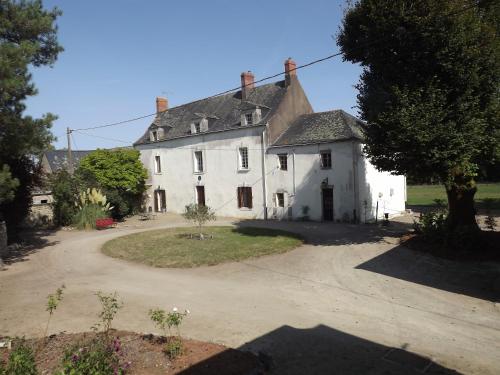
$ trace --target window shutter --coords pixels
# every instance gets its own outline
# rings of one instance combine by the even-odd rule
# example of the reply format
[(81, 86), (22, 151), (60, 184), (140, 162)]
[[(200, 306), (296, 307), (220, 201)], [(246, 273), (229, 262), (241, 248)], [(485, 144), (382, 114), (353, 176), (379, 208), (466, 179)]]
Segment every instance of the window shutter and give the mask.
[(237, 196), (238, 204), (238, 208), (241, 208), (242, 206), (242, 198), (241, 189), (239, 186), (237, 189)]
[(273, 193), (272, 198), (273, 204), (274, 202), (274, 207), (277, 207), (278, 206), (277, 197), (276, 193)]
[(195, 124), (193, 123), (191, 123), (191, 134), (195, 134), (196, 132)]
[(253, 207), (253, 203), (252, 188), (250, 187), (246, 188), (248, 189), (249, 208), (252, 209)]

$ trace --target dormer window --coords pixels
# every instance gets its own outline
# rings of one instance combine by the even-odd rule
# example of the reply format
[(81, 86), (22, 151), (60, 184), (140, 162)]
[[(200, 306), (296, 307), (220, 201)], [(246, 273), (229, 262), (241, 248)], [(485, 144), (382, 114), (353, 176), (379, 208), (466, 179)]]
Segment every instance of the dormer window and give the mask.
[(246, 113), (245, 116), (245, 124), (248, 125), (252, 125), (253, 123), (253, 114), (251, 113)]
[(158, 141), (158, 132), (156, 130), (152, 130), (154, 131), (151, 131), (151, 140), (154, 141)]
[(195, 121), (191, 123), (191, 134), (195, 134), (208, 131), (208, 119), (206, 118), (204, 118), (198, 121)]

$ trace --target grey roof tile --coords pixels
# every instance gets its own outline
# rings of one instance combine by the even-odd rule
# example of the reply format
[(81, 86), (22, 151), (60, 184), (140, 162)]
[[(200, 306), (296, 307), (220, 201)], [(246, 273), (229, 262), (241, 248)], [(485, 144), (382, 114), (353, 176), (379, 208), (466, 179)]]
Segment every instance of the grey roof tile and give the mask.
[(160, 141), (178, 138), (190, 135), (191, 122), (205, 116), (208, 120), (208, 132), (222, 131), (240, 127), (241, 111), (257, 106), (261, 107), (261, 120), (259, 124), (265, 124), (281, 101), (286, 91), (285, 81), (279, 81), (273, 83), (257, 86), (249, 92), (246, 101), (241, 101), (241, 91), (204, 99), (185, 104), (171, 108), (164, 112), (159, 114), (147, 130), (133, 145), (152, 143), (149, 137), (149, 131), (155, 127), (163, 129), (163, 135)]
[(285, 130), (275, 142), (272, 146), (282, 146), (318, 143), (325, 143), (351, 139), (363, 139), (363, 134), (362, 130), (364, 123), (355, 117), (341, 110), (330, 111), (301, 115)]
[[(54, 150), (50, 151), (47, 151), (44, 153), (47, 159), (50, 166), (52, 172), (62, 169), (66, 169), (68, 165), (67, 150)], [(73, 165), (74, 163), (75, 168), (79, 163), (82, 158), (90, 153), (95, 150), (80, 150), (76, 151), (72, 151)]]

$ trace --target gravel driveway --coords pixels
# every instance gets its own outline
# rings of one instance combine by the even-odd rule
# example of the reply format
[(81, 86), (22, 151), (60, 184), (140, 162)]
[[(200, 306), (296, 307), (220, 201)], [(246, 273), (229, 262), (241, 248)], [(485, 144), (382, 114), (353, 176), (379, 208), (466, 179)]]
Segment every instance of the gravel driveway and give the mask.
[[(244, 261), (194, 269), (156, 269), (107, 257), (98, 250), (109, 239), (141, 230), (184, 225), (180, 217), (169, 215), (155, 221), (98, 232), (60, 231), (44, 235), (37, 250), (15, 261), (0, 273), (0, 335), (41, 335), (46, 320), (45, 297), (63, 283), (66, 287), (64, 300), (54, 316), (51, 332), (69, 332), (86, 331), (95, 323), (98, 306), (94, 291), (117, 291), (125, 303), (115, 322), (115, 327), (142, 332), (156, 332), (147, 315), (148, 308), (157, 307), (189, 309), (191, 314), (183, 327), (183, 334), (188, 337), (220, 343), (261, 353), (264, 362), (275, 369), (275, 373), (296, 374), (366, 373), (373, 374), (451, 373), (500, 374), (500, 304), (500, 266), (489, 263), (464, 264), (437, 259), (413, 252), (399, 245), (398, 235), (405, 230), (404, 222), (387, 228), (343, 224), (268, 222), (242, 222), (235, 225), (268, 226), (300, 233), (307, 239), (307, 244), (288, 253)], [(216, 225), (231, 224), (230, 220), (219, 220)]]

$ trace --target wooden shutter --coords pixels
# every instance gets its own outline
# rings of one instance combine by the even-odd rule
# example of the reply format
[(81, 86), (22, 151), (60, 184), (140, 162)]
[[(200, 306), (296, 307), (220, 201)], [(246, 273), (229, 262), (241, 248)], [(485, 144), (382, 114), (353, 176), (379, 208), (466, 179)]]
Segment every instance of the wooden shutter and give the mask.
[(237, 194), (238, 208), (241, 208), (242, 206), (242, 196), (241, 189), (239, 186), (237, 189)]
[(252, 189), (253, 188), (249, 187), (247, 188), (248, 196), (248, 208), (253, 208)]

